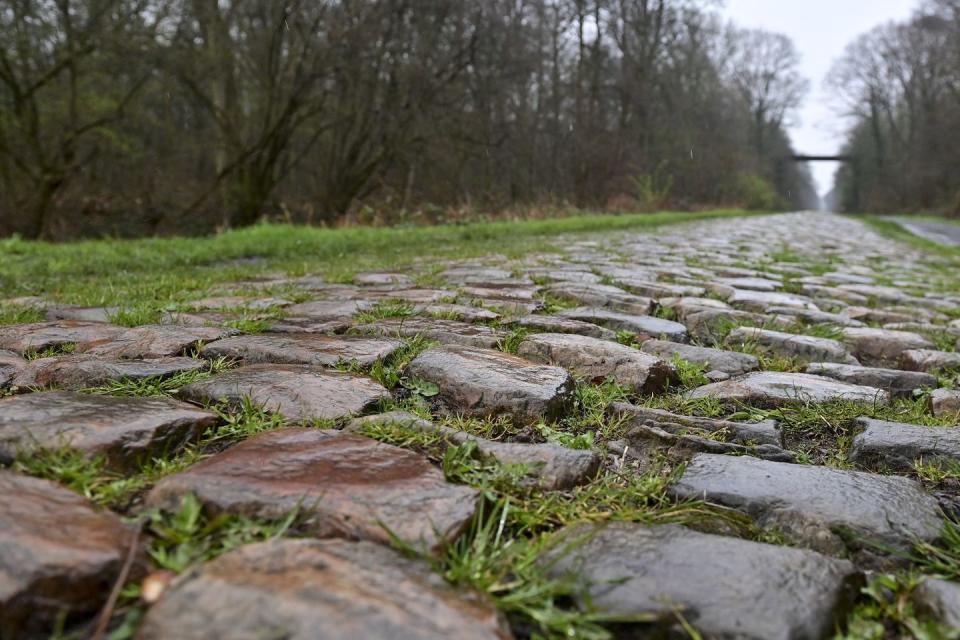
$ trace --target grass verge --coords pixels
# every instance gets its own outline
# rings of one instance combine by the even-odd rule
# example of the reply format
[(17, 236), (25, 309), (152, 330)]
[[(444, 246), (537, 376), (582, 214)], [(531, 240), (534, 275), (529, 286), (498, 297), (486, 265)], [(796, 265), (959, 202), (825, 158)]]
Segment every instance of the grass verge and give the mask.
[(67, 304), (136, 306), (140, 313), (188, 299), (216, 284), (276, 272), (292, 274), (320, 273), (332, 281), (348, 281), (356, 271), (367, 269), (395, 269), (423, 261), (425, 255), (435, 258), (465, 258), (495, 253), (511, 255), (544, 250), (553, 236), (594, 232), (649, 229), (668, 224), (752, 215), (742, 211), (722, 211), (617, 215), (581, 215), (557, 219), (427, 227), (326, 229), (285, 225), (265, 224), (203, 238), (155, 238), (132, 240), (93, 240), (62, 244), (29, 241), (13, 238), (0, 241), (0, 297), (39, 295)]

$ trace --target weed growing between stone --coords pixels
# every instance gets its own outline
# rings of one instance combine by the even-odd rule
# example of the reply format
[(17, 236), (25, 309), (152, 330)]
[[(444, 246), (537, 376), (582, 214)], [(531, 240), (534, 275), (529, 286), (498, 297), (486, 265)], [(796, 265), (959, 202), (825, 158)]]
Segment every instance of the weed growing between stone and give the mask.
[(511, 329), (508, 335), (498, 341), (497, 348), (503, 352), (516, 355), (523, 340), (533, 332), (523, 327)]
[(379, 320), (395, 318), (405, 318), (414, 315), (415, 311), (414, 305), (400, 301), (390, 301), (379, 303), (370, 309), (362, 311), (355, 316), (355, 320), (360, 324), (369, 324)]
[(679, 385), (681, 389), (688, 390), (710, 383), (710, 380), (706, 377), (707, 367), (702, 364), (692, 363), (682, 358), (679, 354), (675, 354), (671, 361), (678, 373), (680, 381)]
[(264, 521), (237, 515), (222, 514), (212, 517), (204, 514), (200, 501), (192, 494), (188, 494), (183, 498), (179, 511), (171, 513), (158, 509), (148, 509), (139, 517), (150, 536), (147, 552), (159, 568), (179, 573), (196, 564), (208, 561), (242, 545), (269, 540), (286, 534), (296, 522), (299, 513), (295, 510), (281, 521)]
[(936, 488), (946, 485), (956, 488), (960, 483), (960, 462), (949, 460), (934, 460), (926, 463), (922, 458), (914, 462), (913, 469), (918, 478), (926, 485)]
[[(609, 623), (636, 623), (653, 621), (645, 617), (618, 618), (597, 614), (589, 605), (575, 606), (585, 601), (572, 580), (548, 576), (549, 563), (543, 559), (554, 543), (554, 533), (574, 523), (622, 520), (650, 523), (682, 523), (698, 527), (722, 526), (752, 537), (760, 534), (743, 516), (698, 502), (677, 502), (667, 497), (667, 488), (683, 469), (653, 468), (642, 474), (604, 472), (596, 481), (569, 491), (544, 491), (529, 482), (525, 465), (503, 465), (480, 456), (474, 441), (451, 447), (440, 433), (408, 428), (396, 423), (374, 423), (363, 426), (362, 434), (393, 445), (410, 448), (439, 461), (447, 480), (474, 486), (485, 498), (468, 531), (449, 547), (439, 561), (425, 556), (448, 581), (485, 592), (510, 619), (514, 629), (541, 638), (610, 638)], [(413, 551), (395, 538), (393, 543), (412, 555)]]
[(959, 636), (955, 633), (929, 620), (920, 622), (911, 599), (911, 595), (921, 581), (916, 575), (906, 572), (895, 574), (881, 574), (874, 576), (867, 586), (862, 589), (863, 596), (860, 603), (847, 618), (847, 633), (838, 633), (834, 640), (881, 640), (891, 637), (910, 637), (922, 639), (948, 640)]
[(162, 310), (148, 303), (140, 303), (130, 307), (123, 307), (116, 312), (108, 315), (108, 319), (111, 323), (122, 326), (133, 327), (149, 324), (155, 324), (159, 322), (162, 314)]
[[(140, 528), (147, 538), (146, 553), (158, 569), (151, 577), (157, 589), (164, 589), (173, 576), (244, 545), (263, 542), (283, 536), (295, 535), (298, 513), (295, 509), (285, 518), (274, 521), (261, 520), (237, 515), (223, 514), (213, 517), (206, 515), (199, 500), (192, 494), (187, 494), (181, 502), (179, 510), (173, 512), (157, 509), (145, 510), (129, 523)], [(141, 583), (131, 581), (123, 590), (117, 606), (113, 612), (113, 622), (109, 640), (128, 640), (135, 637), (146, 608), (144, 588), (149, 580)], [(56, 640), (82, 640), (80, 635), (61, 636)]]
[(121, 380), (110, 382), (102, 386), (84, 389), (82, 392), (95, 394), (117, 396), (166, 397), (171, 396), (183, 386), (204, 380), (216, 374), (234, 367), (234, 363), (225, 357), (209, 361), (207, 369), (203, 371), (190, 371), (179, 373), (169, 377), (151, 377), (138, 380)]
[(108, 469), (104, 457), (88, 458), (72, 448), (38, 452), (18, 458), (11, 469), (59, 483), (83, 495), (97, 504), (124, 511), (130, 508), (135, 499), (163, 477), (184, 470), (204, 457), (199, 447), (187, 447), (175, 457), (154, 459), (142, 465), (135, 474), (125, 474)]
[(405, 381), (403, 373), (409, 363), (421, 353), (439, 343), (418, 335), (404, 341), (404, 346), (397, 350), (388, 358), (384, 360), (378, 360), (370, 367), (369, 375), (387, 389), (392, 390)]
[(38, 322), (43, 320), (44, 315), (42, 310), (36, 307), (20, 305), (0, 305), (0, 325), (19, 324)]
[(948, 580), (955, 580), (960, 579), (960, 522), (948, 518), (937, 543), (919, 543), (915, 546), (913, 555), (909, 558), (926, 572)]
[(75, 344), (66, 343), (48, 347), (43, 349), (29, 351), (25, 354), (26, 360), (35, 360), (54, 357), (64, 355), (68, 355), (75, 352), (76, 348)]

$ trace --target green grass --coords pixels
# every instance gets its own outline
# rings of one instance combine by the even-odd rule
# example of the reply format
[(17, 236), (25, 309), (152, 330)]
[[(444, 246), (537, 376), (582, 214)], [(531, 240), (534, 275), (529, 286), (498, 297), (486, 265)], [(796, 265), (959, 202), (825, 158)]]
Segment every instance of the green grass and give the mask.
[(507, 335), (497, 341), (497, 348), (506, 353), (513, 354), (517, 354), (521, 343), (530, 335), (535, 332), (523, 327), (512, 328)]
[(923, 542), (916, 544), (911, 560), (926, 572), (947, 580), (960, 581), (960, 522), (953, 521), (948, 519), (945, 524), (938, 540), (932, 543)]
[[(494, 253), (517, 256), (530, 251), (547, 249), (555, 235), (650, 229), (664, 224), (751, 215), (741, 211), (715, 211), (711, 212), (620, 215), (586, 215), (534, 221), (381, 229), (368, 228), (328, 229), (266, 224), (202, 238), (157, 238), (133, 240), (93, 240), (62, 244), (29, 241), (13, 238), (0, 241), (0, 298), (34, 294), (69, 304), (122, 306), (131, 322), (151, 317), (155, 310), (193, 299), (211, 290), (215, 285), (279, 271), (295, 275), (318, 272), (331, 281), (348, 281), (357, 270), (402, 269), (429, 255), (441, 259), (460, 259)], [(225, 261), (252, 256), (263, 259), (254, 265), (225, 265)]]
[[(929, 413), (927, 397), (922, 395), (914, 399), (896, 399), (888, 406), (877, 404), (869, 405), (843, 400), (820, 403), (809, 402), (792, 404), (772, 409), (764, 409), (740, 403), (727, 403), (714, 398), (687, 399), (682, 392), (640, 398), (639, 404), (651, 408), (663, 409), (677, 414), (742, 421), (776, 420), (780, 423), (786, 442), (786, 448), (797, 452), (802, 462), (847, 467), (846, 453), (856, 429), (856, 418), (866, 417), (893, 422), (914, 424), (934, 428), (954, 425), (955, 421), (950, 417), (935, 417)], [(950, 473), (950, 466), (940, 472), (925, 467), (918, 470), (918, 475), (935, 479), (939, 473)]]
[(680, 388), (687, 390), (693, 389), (711, 382), (706, 376), (707, 366), (703, 364), (692, 363), (684, 359), (678, 354), (675, 353), (671, 361), (678, 373)]
[(361, 324), (367, 324), (372, 323), (378, 320), (394, 318), (405, 318), (414, 315), (415, 311), (414, 305), (402, 301), (392, 302), (388, 301), (379, 303), (370, 309), (358, 313), (355, 317), (356, 321)]
[(931, 253), (947, 258), (952, 258), (956, 262), (960, 262), (960, 247), (953, 247), (940, 244), (913, 234), (897, 223), (879, 216), (862, 216), (861, 219), (883, 235), (896, 240), (907, 243)]
[(885, 640), (889, 638), (913, 638), (917, 640), (951, 640), (960, 637), (960, 632), (949, 629), (930, 620), (920, 619), (912, 601), (912, 593), (922, 581), (921, 577), (909, 572), (902, 572), (897, 574), (875, 574), (861, 591), (861, 600), (846, 620), (847, 631), (836, 635), (835, 640)]
[(179, 573), (199, 563), (206, 562), (242, 545), (269, 540), (286, 534), (296, 522), (299, 513), (295, 510), (282, 520), (266, 521), (224, 513), (212, 517), (204, 514), (200, 501), (192, 494), (187, 494), (181, 501), (180, 509), (175, 512), (153, 509), (145, 510), (139, 517), (150, 535), (147, 551), (154, 563), (160, 568)]
[(169, 377), (152, 377), (136, 380), (125, 379), (110, 382), (102, 386), (84, 389), (83, 392), (101, 395), (155, 397), (170, 396), (182, 387), (208, 378), (233, 366), (232, 362), (226, 358), (217, 358), (209, 362), (205, 370), (181, 372)]
[(36, 307), (17, 305), (0, 305), (0, 325), (21, 324), (39, 322), (44, 319), (44, 312), (40, 309)]
[(54, 481), (83, 495), (95, 503), (124, 511), (129, 507), (134, 497), (142, 493), (163, 477), (185, 469), (201, 459), (203, 455), (199, 447), (189, 447), (171, 459), (158, 458), (144, 464), (134, 473), (122, 473), (109, 470), (103, 457), (88, 458), (78, 451), (70, 449), (64, 449), (36, 452), (29, 456), (22, 456), (15, 461), (12, 468), (17, 471)]
[(418, 335), (403, 341), (404, 345), (387, 358), (378, 360), (370, 367), (368, 374), (387, 389), (393, 390), (404, 383), (404, 371), (411, 361), (424, 351), (439, 344), (435, 341), (428, 340), (422, 336)]
[(37, 350), (31, 350), (26, 352), (25, 357), (29, 360), (34, 360), (58, 356), (67, 355), (74, 353), (77, 345), (72, 343), (64, 343)]
[[(582, 609), (571, 608), (570, 601), (581, 594), (575, 581), (550, 577), (543, 555), (550, 550), (556, 533), (575, 523), (607, 521), (611, 519), (648, 523), (686, 523), (708, 528), (710, 523), (752, 538), (761, 534), (744, 516), (698, 502), (677, 502), (667, 497), (667, 488), (683, 468), (654, 467), (642, 473), (603, 473), (596, 481), (569, 491), (544, 491), (525, 481), (528, 470), (524, 465), (503, 465), (479, 455), (475, 441), (452, 447), (441, 434), (389, 423), (375, 423), (364, 426), (363, 434), (390, 444), (414, 449), (438, 461), (448, 481), (470, 485), (480, 490), (485, 500), (467, 532), (456, 540), (439, 559), (425, 557), (450, 583), (482, 591), (509, 618), (515, 629), (526, 629), (532, 637), (609, 639), (613, 636), (604, 624), (649, 621), (646, 617), (613, 618), (599, 614), (588, 605)], [(414, 552), (396, 539), (395, 543), (409, 553)]]

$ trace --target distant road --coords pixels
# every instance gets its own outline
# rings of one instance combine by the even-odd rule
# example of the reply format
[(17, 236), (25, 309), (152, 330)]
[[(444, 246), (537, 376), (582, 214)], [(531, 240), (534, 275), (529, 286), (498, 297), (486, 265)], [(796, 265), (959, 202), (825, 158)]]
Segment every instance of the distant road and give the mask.
[(914, 220), (909, 218), (897, 217), (890, 219), (898, 224), (908, 231), (922, 238), (947, 246), (960, 246), (960, 224), (956, 224), (948, 222), (939, 222), (927, 220)]

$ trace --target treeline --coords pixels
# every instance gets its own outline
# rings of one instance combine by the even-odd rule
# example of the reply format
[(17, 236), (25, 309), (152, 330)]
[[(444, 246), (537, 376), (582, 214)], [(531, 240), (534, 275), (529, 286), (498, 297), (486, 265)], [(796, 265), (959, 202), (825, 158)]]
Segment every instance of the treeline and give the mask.
[(842, 99), (852, 122), (845, 150), (856, 161), (843, 167), (837, 174), (836, 189), (840, 206), (846, 210), (866, 210), (880, 212), (932, 212), (960, 216), (960, 0), (926, 0), (910, 21), (884, 25), (869, 32), (853, 42), (831, 72), (828, 84)]
[(0, 233), (55, 238), (102, 234), (195, 233), (252, 223), (265, 216), (322, 225), (350, 219), (432, 219), (448, 210), (495, 211), (526, 205), (562, 205), (633, 210), (731, 205), (766, 208), (811, 206), (816, 199), (806, 169), (781, 160), (791, 152), (784, 125), (806, 91), (794, 46), (785, 36), (725, 26), (704, 0), (0, 0)]

